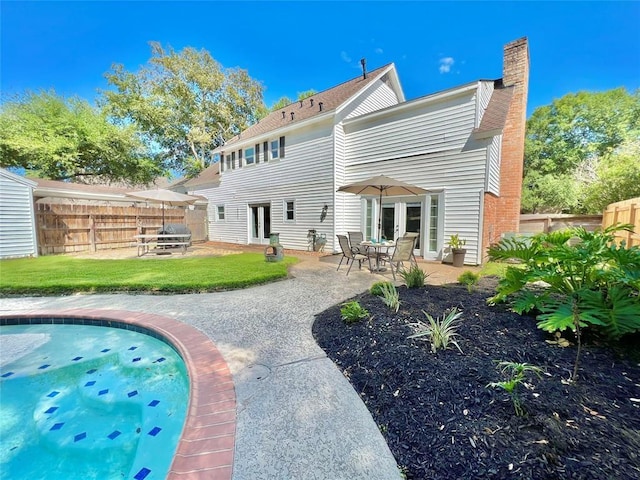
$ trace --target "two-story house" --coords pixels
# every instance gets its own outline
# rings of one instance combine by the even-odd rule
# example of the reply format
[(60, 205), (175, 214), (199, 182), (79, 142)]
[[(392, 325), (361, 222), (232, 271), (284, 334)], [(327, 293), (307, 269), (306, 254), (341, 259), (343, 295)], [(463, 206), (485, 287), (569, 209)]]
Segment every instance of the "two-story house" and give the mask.
[[(210, 240), (243, 244), (266, 244), (271, 232), (278, 232), (284, 248), (305, 250), (309, 248), (309, 229), (327, 238), (326, 251), (339, 251), (336, 235), (360, 230), (368, 237), (374, 236), (380, 210), (385, 237), (396, 238), (407, 232), (419, 232), (416, 255), (428, 259), (441, 259), (446, 256), (449, 236), (456, 233), (466, 240), (466, 264), (480, 264), (487, 247), (504, 233), (518, 231), (522, 176), (529, 60), (527, 39), (522, 38), (504, 46), (503, 78), (496, 80), (480, 80), (406, 102), (394, 64), (389, 64), (329, 89), (275, 111), (216, 150), (220, 161), (183, 185), (189, 192), (209, 198)], [(362, 197), (336, 191), (340, 186), (382, 174), (429, 190), (427, 195), (406, 197), (384, 197), (381, 210), (376, 197)]]

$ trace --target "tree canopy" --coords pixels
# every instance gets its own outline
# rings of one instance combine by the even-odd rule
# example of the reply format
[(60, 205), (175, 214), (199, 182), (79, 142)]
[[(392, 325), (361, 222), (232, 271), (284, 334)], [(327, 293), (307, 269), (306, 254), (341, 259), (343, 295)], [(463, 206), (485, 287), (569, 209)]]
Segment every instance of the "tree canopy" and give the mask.
[(178, 53), (169, 46), (166, 50), (160, 43), (150, 42), (152, 57), (145, 66), (135, 73), (127, 72), (122, 64), (114, 64), (106, 76), (108, 83), (116, 89), (103, 91), (102, 106), (108, 114), (123, 124), (132, 124), (142, 133), (149, 144), (155, 146), (156, 156), (168, 167), (192, 177), (211, 163), (209, 152), (256, 121), (264, 113), (262, 85), (248, 75), (247, 71), (237, 68), (225, 69), (205, 50), (197, 50), (188, 46)]
[[(616, 201), (640, 194), (640, 178), (634, 176), (636, 170), (616, 167), (621, 160), (630, 165), (640, 161), (637, 148), (640, 132), (640, 90), (630, 94), (623, 88), (601, 92), (583, 92), (568, 94), (549, 105), (537, 108), (527, 122), (525, 149), (523, 193), (522, 207), (524, 212), (549, 212), (568, 211), (593, 213), (601, 211), (602, 206), (595, 191), (608, 191), (607, 200)], [(637, 180), (629, 182), (629, 177)]]
[(117, 126), (109, 122), (106, 117), (86, 101), (78, 98), (65, 99), (49, 91), (37, 93), (28, 92), (2, 104), (0, 112), (0, 166), (8, 168), (24, 168), (30, 175), (57, 180), (86, 181), (90, 179), (104, 181), (125, 181), (131, 183), (148, 183), (162, 173), (162, 168), (145, 154), (146, 150), (131, 126)]

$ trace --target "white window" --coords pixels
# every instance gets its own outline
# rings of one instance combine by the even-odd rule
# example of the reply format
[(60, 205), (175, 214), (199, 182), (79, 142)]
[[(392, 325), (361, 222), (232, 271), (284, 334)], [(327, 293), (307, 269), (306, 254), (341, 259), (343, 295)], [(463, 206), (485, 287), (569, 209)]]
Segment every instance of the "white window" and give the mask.
[(225, 219), (225, 209), (224, 205), (218, 205), (216, 208), (217, 216), (216, 220), (219, 221), (224, 221)]
[(273, 159), (278, 159), (279, 157), (279, 140), (274, 140), (270, 142), (270, 158)]
[(245, 149), (245, 165), (251, 165), (255, 163), (255, 151), (254, 147), (250, 147), (250, 148)]
[(232, 163), (231, 156), (232, 155), (228, 154), (226, 156), (226, 163), (225, 170), (231, 170), (232, 168)]
[(284, 221), (287, 222), (294, 222), (295, 220), (295, 201), (291, 200), (286, 200), (284, 203)]

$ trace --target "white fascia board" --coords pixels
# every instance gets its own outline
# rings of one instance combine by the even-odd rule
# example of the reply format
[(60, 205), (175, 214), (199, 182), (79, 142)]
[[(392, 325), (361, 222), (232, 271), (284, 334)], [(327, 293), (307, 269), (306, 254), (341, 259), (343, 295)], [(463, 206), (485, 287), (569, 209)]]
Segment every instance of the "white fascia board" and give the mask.
[(355, 125), (362, 123), (404, 110), (414, 108), (422, 104), (439, 102), (451, 98), (464, 95), (471, 91), (477, 90), (478, 86), (478, 81), (468, 84), (439, 92), (395, 105), (379, 110), (358, 116), (346, 119), (342, 122), (345, 127)]
[(130, 202), (135, 201), (136, 200), (123, 194), (114, 194), (100, 193), (82, 192), (75, 190), (67, 190), (61, 189), (36, 187), (33, 193), (36, 198), (52, 197), (67, 198), (89, 200), (113, 201)]
[[(338, 107), (335, 110), (336, 115), (346, 108), (357, 98), (365, 91), (374, 85), (375, 85), (376, 81), (378, 80), (387, 73), (395, 67), (393, 63), (388, 66), (388, 67), (378, 74), (374, 80), (369, 82), (364, 88), (359, 90), (352, 96), (346, 100)], [(401, 91), (402, 97), (404, 97), (404, 95)]]
[(0, 168), (0, 175), (11, 180), (29, 187), (34, 188), (37, 186), (37, 183), (33, 181), (19, 175), (11, 172), (3, 168)]

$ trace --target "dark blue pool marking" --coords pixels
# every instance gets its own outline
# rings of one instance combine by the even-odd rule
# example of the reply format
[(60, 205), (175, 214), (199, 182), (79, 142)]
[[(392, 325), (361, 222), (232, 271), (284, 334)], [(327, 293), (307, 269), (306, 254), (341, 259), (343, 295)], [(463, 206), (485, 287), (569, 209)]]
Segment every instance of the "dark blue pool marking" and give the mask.
[(44, 364), (39, 367), (37, 368), (40, 369), (42, 370), (47, 368), (51, 366), (50, 364)]
[(147, 477), (150, 472), (151, 474), (151, 470), (147, 468), (142, 468), (134, 477), (135, 480), (143, 480)]
[(106, 348), (102, 350), (101, 349), (101, 353), (105, 353), (111, 350), (109, 349), (111, 348)]
[(11, 376), (15, 373), (13, 372), (8, 372), (6, 373), (1, 376), (2, 378), (6, 378)]
[(156, 426), (151, 430), (148, 433), (148, 435), (153, 436), (155, 437), (162, 429)]
[(138, 395), (138, 391), (137, 390), (133, 390), (133, 391), (127, 393), (127, 396), (130, 398), (134, 396)]
[(88, 382), (83, 386), (88, 387), (95, 385), (96, 381), (90, 381)]
[(137, 362), (141, 360), (141, 357), (137, 357), (133, 359), (132, 362), (132, 363)]
[(60, 423), (57, 423), (53, 425), (50, 429), (50, 431), (53, 431), (60, 430), (64, 424), (64, 422)]
[(121, 432), (117, 430), (116, 430), (109, 434), (108, 437), (109, 439), (113, 440), (119, 436), (120, 434), (121, 436)]
[(71, 360), (73, 361), (78, 361), (84, 357), (81, 356), (76, 356), (76, 357)]
[(161, 357), (159, 358), (152, 363), (161, 363), (165, 361), (166, 359), (165, 357)]
[(100, 390), (98, 393), (99, 396), (103, 395), (108, 393), (110, 391), (107, 389), (102, 389), (104, 390)]
[(159, 400), (152, 400), (148, 405), (148, 406), (153, 407), (157, 406), (160, 402)]
[(87, 436), (86, 432), (83, 432), (74, 436), (74, 442), (77, 442), (86, 438)]
[(128, 350), (131, 351), (135, 350), (139, 347), (135, 346), (130, 347)]
[(86, 374), (92, 374), (96, 372), (98, 370), (96, 369), (91, 369), (87, 371)]
[(44, 412), (44, 413), (49, 414), (54, 412), (60, 407), (51, 407)]
[(52, 398), (54, 397), (60, 393), (61, 392), (56, 391), (52, 391), (51, 393), (46, 396)]

